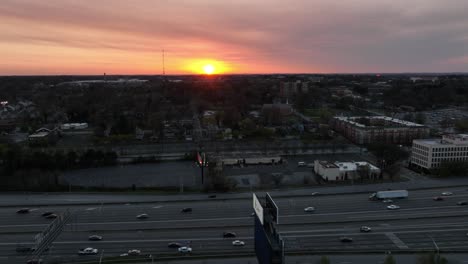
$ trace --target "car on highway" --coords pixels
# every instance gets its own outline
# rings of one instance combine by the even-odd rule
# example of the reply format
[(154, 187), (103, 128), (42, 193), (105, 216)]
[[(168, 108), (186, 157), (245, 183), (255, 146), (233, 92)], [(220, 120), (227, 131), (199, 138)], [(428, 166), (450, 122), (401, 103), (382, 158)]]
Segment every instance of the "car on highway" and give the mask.
[(394, 201), (390, 199), (385, 199), (381, 202), (386, 203), (391, 203)]
[(441, 195), (444, 196), (450, 196), (454, 194), (451, 192), (442, 192)]
[(298, 167), (305, 167), (306, 165), (307, 164), (303, 161), (299, 161), (298, 163)]
[(304, 212), (308, 213), (313, 212), (315, 211), (315, 207), (306, 207), (305, 209), (304, 207)]
[(245, 242), (240, 240), (234, 240), (232, 243), (233, 246), (244, 246), (245, 244)]
[(468, 203), (467, 201), (460, 201), (456, 203), (458, 204), (456, 205), (461, 205), (459, 206), (463, 205), (467, 205)]
[(50, 214), (44, 217), (47, 219), (54, 219), (58, 217), (57, 214), (51, 213), (53, 214)]
[(216, 198), (216, 194), (212, 194), (207, 197), (209, 198)]
[(35, 248), (23, 245), (18, 245), (16, 248), (16, 252), (21, 253), (26, 253), (33, 252)]
[(179, 243), (175, 242), (170, 242), (169, 244), (168, 242), (168, 247), (171, 248), (179, 248), (183, 246)]
[(340, 241), (343, 242), (353, 242), (353, 239), (350, 237), (340, 237)]
[(144, 213), (142, 214), (140, 214), (135, 217), (138, 219), (145, 219), (149, 218), (149, 215)]
[(137, 256), (141, 254), (141, 250), (136, 249), (132, 249), (130, 250), (129, 250), (127, 254), (129, 255), (127, 256)]
[(433, 200), (436, 201), (443, 201), (444, 199), (444, 198), (440, 196), (433, 197)]
[(28, 208), (24, 208), (17, 210), (16, 213), (19, 214), (25, 214), (30, 212), (30, 209)]
[(178, 252), (183, 253), (190, 253), (192, 252), (192, 248), (184, 246), (185, 247), (182, 247), (178, 248)]
[(255, 212), (252, 212), (250, 216), (253, 217), (256, 215)]
[(78, 252), (79, 255), (94, 255), (98, 254), (98, 249), (89, 247), (81, 249)]
[(41, 216), (46, 217), (52, 214), (54, 214), (54, 213), (50, 211), (47, 211), (43, 213), (42, 212)]
[(93, 241), (100, 241), (104, 238), (102, 236), (96, 235), (90, 235), (88, 238), (88, 240)]
[(400, 209), (400, 206), (392, 204), (392, 205), (387, 206), (387, 209), (392, 210)]
[(187, 213), (192, 212), (192, 208), (184, 208), (180, 211), (183, 213)]
[(224, 232), (223, 235), (224, 238), (232, 238), (236, 237), (236, 233), (234, 232)]
[(314, 192), (310, 194), (313, 196), (315, 196), (319, 194), (319, 192)]
[(42, 264), (43, 262), (43, 260), (41, 259), (30, 259), (25, 263), (30, 264)]
[(371, 232), (372, 229), (368, 226), (361, 226), (360, 231), (363, 232)]

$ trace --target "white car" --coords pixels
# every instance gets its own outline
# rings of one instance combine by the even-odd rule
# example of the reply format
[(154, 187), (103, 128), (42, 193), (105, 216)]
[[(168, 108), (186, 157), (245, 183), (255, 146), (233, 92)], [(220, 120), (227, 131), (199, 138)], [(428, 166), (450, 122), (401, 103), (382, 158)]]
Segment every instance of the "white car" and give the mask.
[(304, 207), (304, 212), (314, 212), (315, 210), (315, 208), (313, 207), (306, 207), (305, 209)]
[(184, 247), (177, 248), (179, 249), (177, 250), (181, 253), (190, 253), (192, 252), (192, 248), (184, 246)]
[(298, 163), (298, 167), (302, 167), (306, 166), (306, 163), (302, 161), (301, 161), (299, 162)]
[(138, 219), (145, 219), (149, 218), (148, 214), (140, 214), (135, 217)]
[(127, 254), (129, 255), (127, 256), (137, 256), (141, 254), (141, 251), (137, 249), (132, 249), (130, 250), (129, 250)]
[(310, 194), (313, 196), (315, 196), (319, 194), (319, 192), (314, 192)]
[(454, 194), (451, 192), (442, 192), (441, 195), (444, 196), (450, 196)]
[(387, 206), (387, 209), (392, 210), (400, 209), (400, 206), (396, 205), (392, 205), (394, 204)]
[(386, 203), (391, 203), (394, 201), (390, 199), (385, 199), (381, 202)]
[(234, 240), (232, 243), (232, 245), (237, 246), (244, 246), (245, 244), (246, 243), (240, 240)]
[(370, 232), (371, 230), (372, 229), (368, 226), (361, 226), (360, 231), (363, 232)]
[(78, 252), (79, 255), (94, 255), (98, 254), (98, 249), (93, 248), (89, 247), (88, 248), (80, 249)]

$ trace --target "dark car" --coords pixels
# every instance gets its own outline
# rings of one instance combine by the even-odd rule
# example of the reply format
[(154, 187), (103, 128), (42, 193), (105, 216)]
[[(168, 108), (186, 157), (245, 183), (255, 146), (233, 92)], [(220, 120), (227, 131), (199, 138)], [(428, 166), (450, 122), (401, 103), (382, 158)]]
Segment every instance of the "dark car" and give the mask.
[(216, 194), (212, 194), (207, 197), (209, 198), (216, 198)]
[(102, 236), (96, 235), (90, 235), (88, 238), (88, 240), (93, 241), (100, 241), (104, 238)]
[(232, 238), (236, 237), (236, 233), (232, 232), (224, 232), (223, 235), (224, 238)]
[(467, 205), (468, 203), (467, 201), (461, 201), (457, 202), (457, 205)]
[(30, 209), (28, 208), (21, 208), (23, 209), (19, 209), (16, 213), (21, 214), (25, 214), (30, 212)]
[(353, 242), (353, 239), (349, 237), (341, 237), (340, 240), (342, 242)]
[(192, 208), (184, 208), (180, 211), (183, 213), (185, 213), (192, 212)]
[(444, 198), (440, 196), (437, 196), (432, 199), (435, 201), (443, 201), (444, 199)]
[(42, 259), (31, 259), (27, 261), (27, 264), (41, 264), (43, 263)]
[(55, 213), (49, 211), (47, 212), (42, 213), (42, 216), (45, 217), (49, 216), (50, 215)]
[(50, 214), (44, 217), (47, 219), (54, 219), (58, 217), (56, 214), (52, 213), (53, 214)]
[(172, 242), (168, 244), (168, 247), (171, 248), (179, 248), (183, 246), (179, 243), (175, 242)]
[(16, 248), (16, 252), (21, 253), (27, 253), (32, 252), (35, 250), (31, 247), (25, 246), (19, 245), (21, 246), (17, 246)]

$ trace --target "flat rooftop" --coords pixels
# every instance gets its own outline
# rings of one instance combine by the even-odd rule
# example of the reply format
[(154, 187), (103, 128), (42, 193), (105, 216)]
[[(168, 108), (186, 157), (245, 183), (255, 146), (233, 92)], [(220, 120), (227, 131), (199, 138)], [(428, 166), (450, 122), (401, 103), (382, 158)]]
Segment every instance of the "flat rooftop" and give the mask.
[[(346, 122), (355, 126), (364, 128), (369, 127), (369, 128), (374, 127), (426, 127), (423, 125), (412, 122), (385, 116), (363, 116), (349, 117), (345, 117), (337, 116), (336, 119)], [(367, 120), (368, 124), (362, 123)], [(379, 121), (382, 122), (383, 123), (379, 123)]]

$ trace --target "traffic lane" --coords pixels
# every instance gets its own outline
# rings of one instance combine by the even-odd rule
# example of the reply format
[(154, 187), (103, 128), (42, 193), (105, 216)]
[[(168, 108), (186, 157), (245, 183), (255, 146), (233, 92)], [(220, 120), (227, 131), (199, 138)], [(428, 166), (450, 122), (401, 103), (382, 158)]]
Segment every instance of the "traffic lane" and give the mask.
[[(127, 252), (132, 249), (137, 249), (141, 251), (141, 254), (166, 255), (181, 255), (177, 250), (177, 248), (169, 248), (167, 243), (174, 242), (170, 240), (158, 239), (144, 241), (138, 240), (102, 241), (99, 244), (95, 243), (89, 243), (80, 241), (54, 242), (47, 254), (55, 256), (76, 256), (81, 248), (92, 247), (99, 250), (99, 256), (101, 253), (105, 256), (117, 256)], [(188, 240), (181, 245), (192, 247), (193, 254), (197, 254), (214, 252), (221, 253), (253, 251), (253, 239), (251, 238), (240, 238), (245, 242), (245, 246), (235, 246), (231, 243), (237, 239), (227, 238), (217, 238), (192, 240)]]

